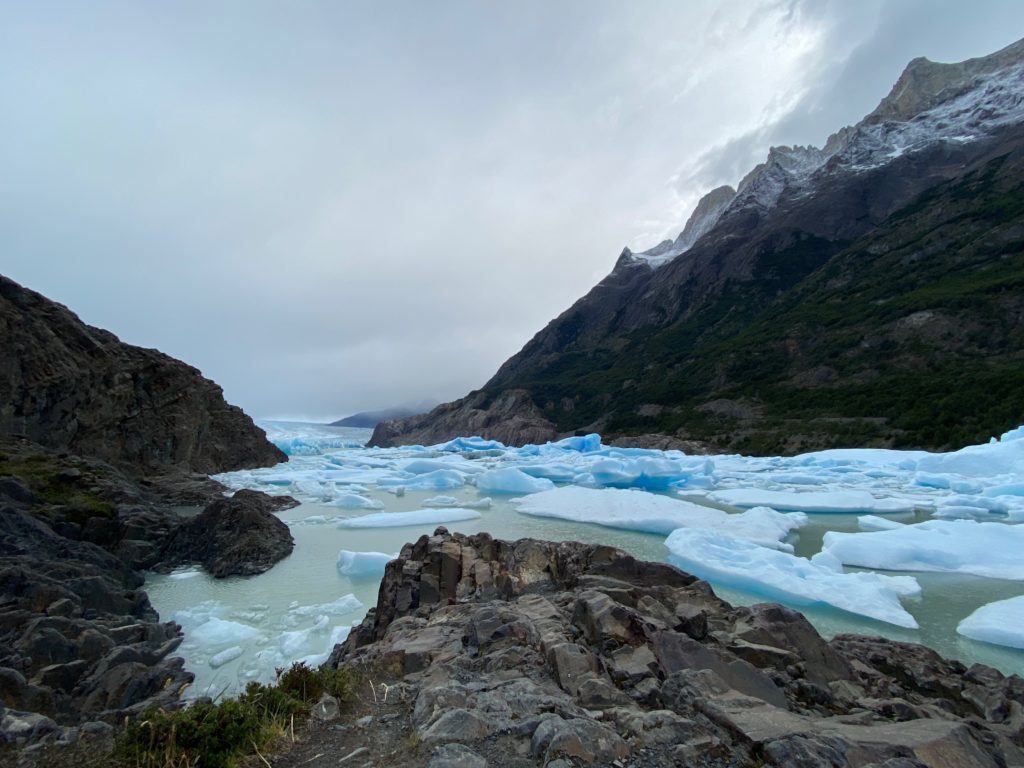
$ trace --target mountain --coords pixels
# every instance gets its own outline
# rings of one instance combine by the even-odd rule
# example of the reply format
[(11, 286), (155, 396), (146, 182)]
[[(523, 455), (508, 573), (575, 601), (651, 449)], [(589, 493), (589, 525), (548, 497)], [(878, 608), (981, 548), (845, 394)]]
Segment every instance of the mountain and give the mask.
[(288, 460), (242, 410), (225, 402), (221, 388), (194, 368), (156, 350), (140, 348), (123, 343), (111, 333), (87, 325), (65, 307), (0, 275), (0, 334), (5, 352), (0, 357), (0, 435), (22, 436), (38, 444), (101, 459), (132, 470), (173, 469), (210, 473), (274, 464)]
[(436, 399), (433, 403), (416, 406), (402, 407), (396, 407), (375, 411), (360, 412), (330, 423), (330, 426), (362, 428), (374, 428), (381, 422), (409, 417), (430, 409), (436, 403)]
[(526, 344), (481, 389), (424, 415), (379, 425), (370, 444), (431, 443), (470, 433), (514, 443), (594, 430), (608, 437), (650, 433), (700, 441), (722, 450), (789, 453), (838, 445), (949, 448), (985, 439), (1020, 422), (1024, 403), (1024, 40), (992, 55), (952, 65), (915, 58), (877, 108), (857, 124), (832, 134), (823, 147), (777, 147), (736, 186), (716, 189), (701, 201), (679, 238), (638, 254), (625, 248), (609, 275)]

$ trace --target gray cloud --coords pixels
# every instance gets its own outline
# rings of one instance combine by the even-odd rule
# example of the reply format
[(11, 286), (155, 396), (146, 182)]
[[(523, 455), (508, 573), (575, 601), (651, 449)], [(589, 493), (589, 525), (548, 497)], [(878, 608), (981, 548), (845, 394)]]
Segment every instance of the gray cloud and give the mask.
[(775, 143), (821, 143), (829, 132), (869, 111), (915, 54), (952, 60), (985, 53), (1010, 42), (1024, 15), (1012, 2), (961, 5), (910, 0), (684, 3), (419, 3), (385, 4), (233, 2), (195, 3), (5, 4), (0, 13), (0, 270), (136, 344), (155, 346), (199, 366), (253, 415), (326, 417), (430, 397), (451, 399), (484, 382), (500, 363), (609, 270), (623, 244), (643, 248), (680, 229), (690, 206), (711, 186), (736, 181)]

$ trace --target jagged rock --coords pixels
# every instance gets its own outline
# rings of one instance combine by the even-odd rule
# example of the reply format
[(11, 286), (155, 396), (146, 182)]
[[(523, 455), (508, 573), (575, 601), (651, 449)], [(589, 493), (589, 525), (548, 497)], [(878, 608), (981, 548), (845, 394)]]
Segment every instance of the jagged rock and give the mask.
[(331, 656), (329, 665), (365, 664), (415, 698), (410, 721), (424, 743), (463, 742), (479, 755), (514, 754), (537, 765), (580, 764), (694, 765), (741, 768), (758, 765), (857, 768), (873, 763), (887, 768), (1014, 765), (1022, 762), (1024, 681), (978, 665), (969, 670), (920, 646), (844, 635), (827, 644), (796, 611), (770, 604), (735, 608), (717, 598), (706, 584), (665, 564), (645, 563), (610, 547), (564, 542), (496, 540), (486, 534), (466, 536), (440, 529), (402, 548), (398, 558), (387, 565), (376, 605)]
[(319, 700), (311, 709), (311, 714), (313, 718), (321, 722), (329, 722), (340, 718), (340, 709), (338, 700), (325, 692)]
[(125, 344), (109, 332), (86, 325), (68, 309), (0, 275), (0, 334), (5, 352), (0, 361), (0, 433), (23, 435), (40, 444), (98, 457), (119, 465), (143, 468), (174, 467), (211, 473), (278, 463), (287, 459), (240, 409), (225, 402), (221, 388), (193, 368), (162, 353)]
[(162, 566), (167, 567), (186, 562), (199, 562), (215, 578), (237, 575), (253, 575), (262, 573), (291, 553), (295, 543), (287, 526), (271, 513), (280, 507), (280, 502), (261, 492), (244, 489), (236, 492), (233, 496), (216, 500), (197, 516), (178, 528), (164, 551)]

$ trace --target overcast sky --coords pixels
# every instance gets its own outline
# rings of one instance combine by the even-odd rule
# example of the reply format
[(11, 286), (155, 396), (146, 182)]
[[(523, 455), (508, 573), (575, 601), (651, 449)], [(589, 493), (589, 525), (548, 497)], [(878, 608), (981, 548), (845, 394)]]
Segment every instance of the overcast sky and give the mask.
[(822, 144), (828, 134), (870, 112), (913, 56), (949, 62), (992, 52), (1024, 34), (1024, 3), (903, 0), (720, 2), (647, 1), (399, 2), (0, 2), (0, 272), (67, 305), (88, 322), (196, 365), (254, 417), (336, 418), (358, 410), (457, 397), (484, 383), (502, 362), (609, 271), (624, 245), (638, 251), (677, 234), (698, 198), (716, 185), (736, 182), (775, 144)]

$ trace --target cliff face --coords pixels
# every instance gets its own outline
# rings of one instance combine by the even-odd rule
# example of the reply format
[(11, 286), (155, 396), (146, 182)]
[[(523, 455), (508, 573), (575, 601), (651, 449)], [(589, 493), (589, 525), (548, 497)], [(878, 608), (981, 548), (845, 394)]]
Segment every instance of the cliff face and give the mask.
[(123, 466), (140, 469), (178, 469), (208, 473), (275, 464), (287, 459), (242, 410), (225, 402), (221, 388), (196, 369), (155, 350), (126, 345), (109, 332), (86, 325), (68, 309), (0, 275), (0, 337), (5, 352), (0, 357), (0, 433), (21, 435), (41, 445), (96, 457)]
[[(1024, 406), (1024, 305), (1020, 288), (1024, 262), (1024, 44), (1018, 43), (991, 56), (952, 65), (915, 60), (877, 109), (856, 125), (839, 130), (823, 147), (778, 147), (733, 190), (715, 190), (680, 238), (638, 255), (625, 250), (609, 275), (510, 358), (472, 399), (495, 404), (511, 390), (559, 435), (593, 429), (610, 438), (653, 432), (743, 452), (796, 452), (840, 444), (948, 448), (983, 440), (1015, 425)], [(470, 421), (453, 422), (449, 414), (465, 412), (466, 398), (417, 418), (416, 429), (439, 441), (470, 432)], [(409, 422), (398, 422), (378, 444), (404, 443)]]

